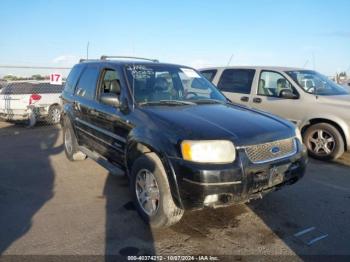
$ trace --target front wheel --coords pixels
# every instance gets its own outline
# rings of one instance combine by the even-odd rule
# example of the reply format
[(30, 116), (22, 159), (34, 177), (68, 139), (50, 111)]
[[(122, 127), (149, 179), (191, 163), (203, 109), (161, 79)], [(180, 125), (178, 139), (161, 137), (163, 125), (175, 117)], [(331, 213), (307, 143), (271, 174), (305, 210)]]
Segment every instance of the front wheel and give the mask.
[(309, 127), (304, 134), (304, 142), (308, 150), (310, 155), (315, 158), (321, 160), (333, 160), (339, 158), (344, 152), (344, 141), (338, 129), (331, 125), (326, 123), (319, 123)]
[(164, 167), (158, 156), (154, 153), (149, 153), (143, 155), (137, 159), (133, 164), (131, 172), (131, 188), (137, 210), (143, 219), (153, 228), (158, 228), (167, 227), (176, 223), (182, 218), (184, 211), (176, 206), (171, 195), (170, 188)]

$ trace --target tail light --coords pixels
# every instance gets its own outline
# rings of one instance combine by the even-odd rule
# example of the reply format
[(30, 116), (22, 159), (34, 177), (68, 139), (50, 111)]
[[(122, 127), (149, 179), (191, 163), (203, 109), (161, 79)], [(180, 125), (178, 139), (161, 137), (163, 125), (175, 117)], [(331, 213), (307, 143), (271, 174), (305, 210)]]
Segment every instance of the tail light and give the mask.
[(35, 102), (39, 101), (41, 99), (41, 95), (37, 94), (33, 94), (30, 96), (29, 103), (30, 105), (34, 103)]

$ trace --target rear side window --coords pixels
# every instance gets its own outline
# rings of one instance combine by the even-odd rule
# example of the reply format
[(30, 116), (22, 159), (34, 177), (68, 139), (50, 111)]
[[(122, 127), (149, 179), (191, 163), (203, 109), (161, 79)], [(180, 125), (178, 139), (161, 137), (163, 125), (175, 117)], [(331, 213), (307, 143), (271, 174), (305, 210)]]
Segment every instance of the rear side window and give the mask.
[(94, 99), (96, 90), (97, 82), (99, 75), (99, 71), (97, 67), (87, 67), (83, 72), (78, 83), (76, 91), (76, 95), (79, 96), (83, 97), (90, 100)]
[(32, 89), (32, 84), (30, 83), (12, 83), (7, 85), (1, 90), (1, 94), (8, 94), (6, 95), (15, 94), (27, 94), (31, 93)]
[(49, 94), (62, 93), (63, 89), (63, 85), (52, 85), (49, 83), (41, 83), (39, 84), (33, 84), (31, 93)]
[(74, 90), (78, 80), (83, 68), (82, 66), (77, 65), (75, 66), (74, 66), (69, 75), (66, 81), (64, 91), (65, 89), (65, 92), (72, 94), (74, 93)]
[(1, 90), (1, 94), (49, 94), (60, 93), (64, 90), (62, 85), (50, 85), (50, 83), (13, 83), (8, 85)]
[(226, 69), (223, 73), (219, 82), (218, 87), (221, 91), (245, 94), (250, 94), (253, 80), (255, 74), (255, 70), (251, 69)]
[(203, 70), (205, 71), (201, 71), (201, 73), (205, 78), (211, 82), (212, 82), (217, 72), (217, 70)]

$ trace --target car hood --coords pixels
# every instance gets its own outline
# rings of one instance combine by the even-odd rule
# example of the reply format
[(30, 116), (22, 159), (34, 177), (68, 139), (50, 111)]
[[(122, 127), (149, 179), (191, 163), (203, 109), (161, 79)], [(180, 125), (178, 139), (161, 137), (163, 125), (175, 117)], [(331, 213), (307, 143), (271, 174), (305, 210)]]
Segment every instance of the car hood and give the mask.
[(254, 111), (243, 107), (227, 104), (210, 104), (212, 105), (180, 106), (153, 106), (145, 107), (141, 109), (151, 117), (157, 126), (162, 123), (168, 126), (164, 129), (171, 134), (175, 132), (177, 137), (181, 139), (205, 140), (220, 139), (229, 139), (234, 142), (236, 146), (248, 145), (269, 142), (290, 137), (295, 135), (292, 123), (288, 122), (270, 114)]
[(349, 106), (350, 108), (350, 94), (348, 95), (343, 95), (325, 96), (318, 96), (318, 102), (324, 103), (327, 104), (335, 105), (340, 106)]

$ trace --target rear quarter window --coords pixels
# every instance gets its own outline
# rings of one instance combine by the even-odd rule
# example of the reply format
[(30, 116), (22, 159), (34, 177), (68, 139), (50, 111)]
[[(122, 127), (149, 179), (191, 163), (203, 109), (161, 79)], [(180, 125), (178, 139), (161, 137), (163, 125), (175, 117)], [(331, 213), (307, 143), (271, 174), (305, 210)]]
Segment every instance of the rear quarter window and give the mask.
[(77, 66), (74, 66), (68, 76), (65, 84), (64, 91), (70, 94), (73, 94), (78, 81), (80, 76), (83, 69), (83, 66), (79, 65), (75, 65)]
[(83, 72), (81, 76), (77, 85), (75, 94), (78, 96), (91, 100), (93, 100), (95, 97), (97, 82), (97, 81), (99, 77), (99, 70), (97, 66), (88, 66)]
[(255, 75), (255, 70), (251, 69), (226, 69), (222, 74), (221, 78), (218, 84), (218, 88), (222, 91), (227, 92), (239, 93), (244, 94), (250, 94), (254, 77)]

